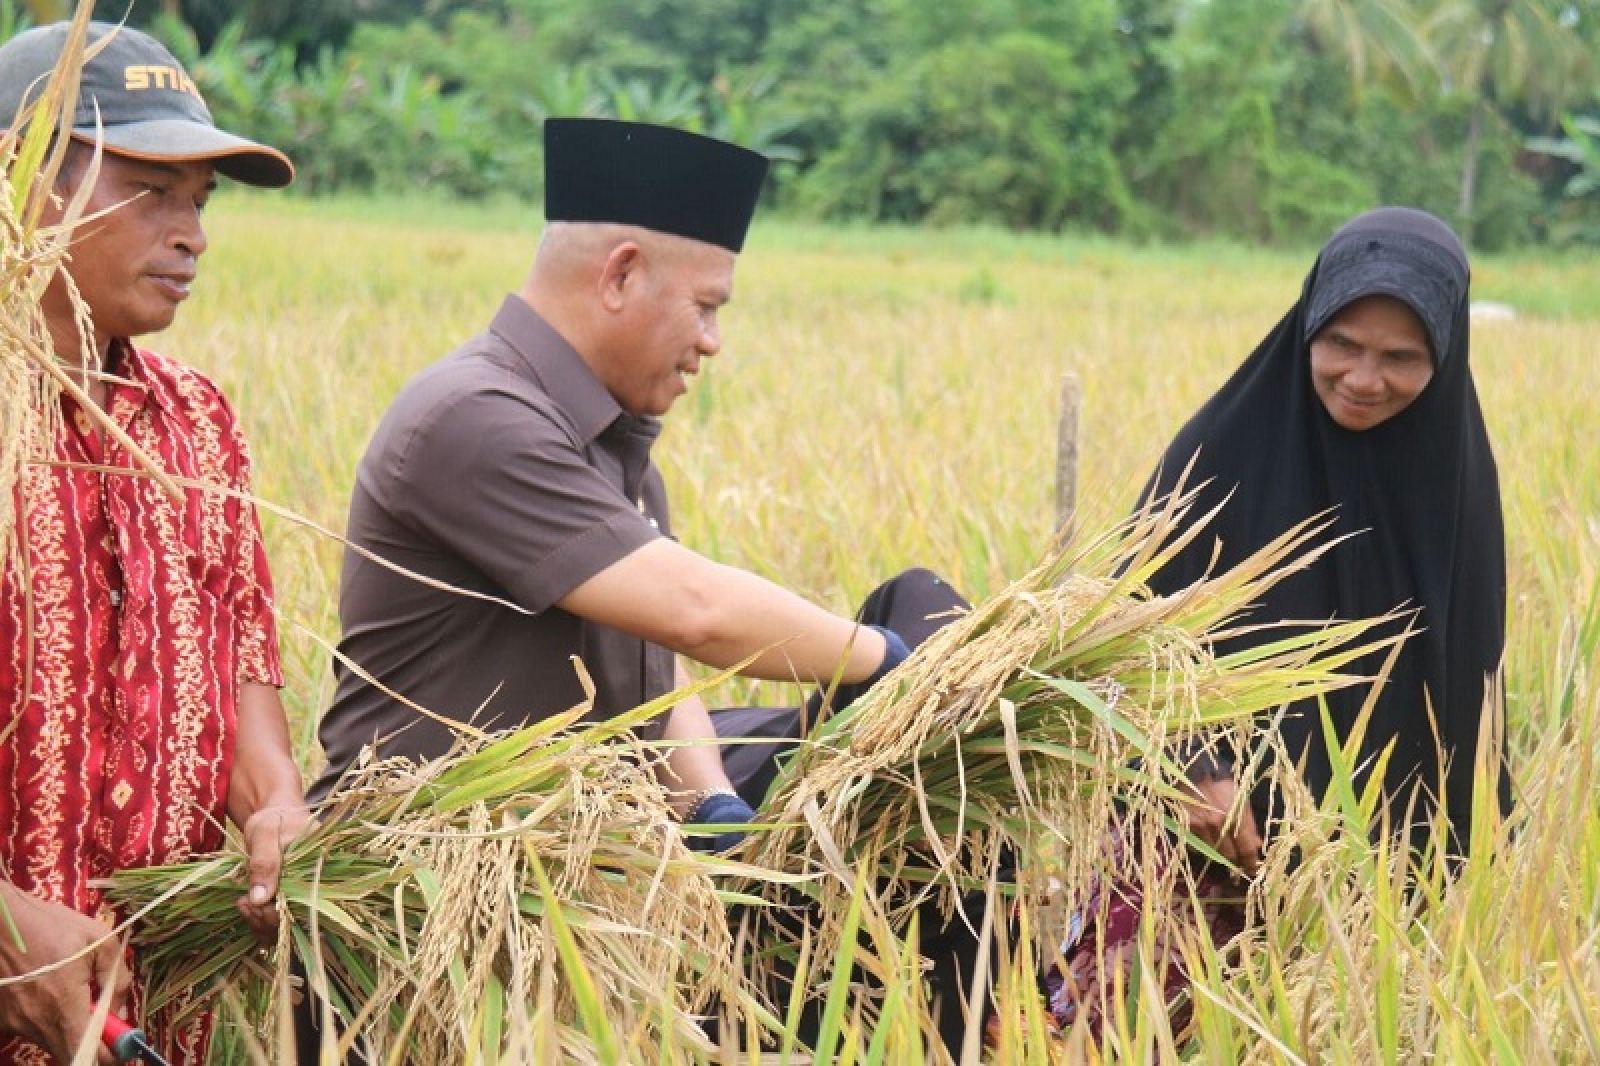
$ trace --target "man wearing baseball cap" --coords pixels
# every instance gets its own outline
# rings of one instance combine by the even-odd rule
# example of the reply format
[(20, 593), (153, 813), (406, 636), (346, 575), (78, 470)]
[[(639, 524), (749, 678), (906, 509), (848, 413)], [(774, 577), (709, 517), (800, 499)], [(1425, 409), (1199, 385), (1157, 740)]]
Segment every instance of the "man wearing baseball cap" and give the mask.
[[(0, 1063), (68, 1062), (86, 1038), (96, 988), (114, 989), (113, 1010), (128, 1018), (140, 1013), (115, 941), (97, 944), (115, 919), (96, 884), (117, 869), (174, 862), (221, 846), (225, 816), (240, 826), (251, 861), (241, 916), (260, 932), (271, 929), (282, 847), (305, 824), (306, 814), (278, 688), (281, 682), (269, 575), (255, 509), (237, 493), (249, 493), (251, 462), (234, 413), (216, 387), (197, 371), (135, 344), (133, 339), (168, 327), (194, 284), (207, 241), (200, 217), (219, 173), (245, 183), (278, 188), (291, 182), (294, 168), (280, 151), (217, 129), (193, 82), (169, 51), (139, 31), (95, 23), (57, 193), (64, 204), (89, 183), (86, 215), (106, 212), (76, 233), (67, 262), (41, 299), (56, 354), (104, 415), (65, 398), (52, 463), (34, 463), (24, 472), (17, 555), (0, 568), (0, 896), (25, 948), (0, 934), (0, 976), (14, 978), (54, 965), (44, 976), (0, 987)], [(69, 27), (63, 23), (27, 31), (0, 47), (0, 123), (18, 122), (63, 52)], [(152, 479), (104, 472), (138, 464), (98, 423), (108, 416), (173, 479), (226, 491), (185, 488), (176, 502)], [(209, 1021), (170, 1026), (145, 1018), (171, 1062), (203, 1062)]]

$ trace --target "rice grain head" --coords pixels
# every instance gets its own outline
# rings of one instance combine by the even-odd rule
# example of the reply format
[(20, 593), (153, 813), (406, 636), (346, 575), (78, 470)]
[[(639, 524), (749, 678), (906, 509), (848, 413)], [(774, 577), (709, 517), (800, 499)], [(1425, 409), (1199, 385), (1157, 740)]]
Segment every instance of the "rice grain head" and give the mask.
[[(1062, 544), (1026, 576), (931, 636), (908, 660), (855, 703), (821, 722), (782, 769), (760, 816), (777, 828), (750, 840), (743, 857), (753, 864), (809, 879), (799, 894), (823, 959), (836, 953), (839, 923), (858, 869), (870, 870), (885, 913), (901, 929), (929, 899), (949, 919), (969, 901), (987, 890), (997, 854), (1028, 858), (1016, 870), (1018, 907), (1072, 907), (1112, 873), (1112, 848), (1097, 846), (1116, 821), (1135, 839), (1158, 839), (1178, 823), (1183, 775), (1171, 753), (1253, 730), (1257, 713), (1361, 681), (1340, 671), (1353, 660), (1399, 638), (1361, 642), (1376, 619), (1315, 629), (1285, 627), (1252, 653), (1218, 657), (1211, 648), (1267, 589), (1325, 552), (1325, 523), (1307, 522), (1236, 567), (1168, 597), (1150, 595), (1141, 582), (1210, 517), (1189, 515), (1194, 494), (1181, 492), (1084, 547)], [(757, 911), (751, 934), (768, 952), (793, 951), (795, 925), (768, 921)], [(790, 908), (800, 902), (791, 886), (749, 884), (748, 890)], [(1032, 928), (1054, 928), (1043, 914), (1029, 913)]]

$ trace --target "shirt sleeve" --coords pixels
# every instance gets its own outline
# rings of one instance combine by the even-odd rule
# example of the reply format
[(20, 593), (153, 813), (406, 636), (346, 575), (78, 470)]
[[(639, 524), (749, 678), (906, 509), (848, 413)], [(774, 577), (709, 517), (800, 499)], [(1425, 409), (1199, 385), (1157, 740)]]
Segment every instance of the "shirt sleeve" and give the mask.
[(633, 501), (591, 464), (554, 412), (529, 403), (524, 397), (492, 390), (479, 390), (448, 399), (403, 442), (391, 469), (377, 470), (379, 501), (393, 514), (425, 535), (429, 540), (470, 563), (520, 606), (537, 614), (549, 608), (582, 583), (660, 536)]
[[(252, 682), (280, 688), (284, 685), (276, 625), (272, 580), (257, 510), (249, 499), (237, 498), (231, 502), (238, 508), (233, 527), (240, 537), (235, 547), (235, 572), (233, 576), (233, 609), (237, 643), (237, 676), (239, 683)], [(229, 460), (232, 487), (243, 494), (252, 492), (251, 461), (247, 443), (229, 408), (231, 453)]]

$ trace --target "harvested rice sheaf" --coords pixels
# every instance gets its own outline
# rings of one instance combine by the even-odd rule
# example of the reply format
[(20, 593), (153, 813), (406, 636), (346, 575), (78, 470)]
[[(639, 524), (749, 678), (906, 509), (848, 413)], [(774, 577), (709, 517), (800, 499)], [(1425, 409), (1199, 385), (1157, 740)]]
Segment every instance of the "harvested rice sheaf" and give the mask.
[[(1001, 856), (1018, 865), (1019, 903), (1084, 899), (1107, 872), (1108, 850), (1100, 845), (1114, 821), (1157, 834), (1176, 824), (1178, 751), (1194, 751), (1231, 731), (1251, 729), (1257, 713), (1358, 682), (1342, 669), (1398, 638), (1361, 642), (1378, 619), (1324, 626), (1282, 626), (1259, 634), (1252, 650), (1218, 656), (1212, 647), (1239, 627), (1265, 591), (1327, 551), (1326, 522), (1307, 522), (1237, 566), (1171, 596), (1151, 596), (1143, 583), (1181, 546), (1202, 533), (1210, 515), (1191, 516), (1194, 493), (1176, 495), (1078, 551), (1064, 546), (1024, 578), (936, 633), (890, 676), (851, 706), (822, 721), (784, 767), (760, 814), (775, 829), (752, 839), (740, 859), (807, 880), (802, 889), (754, 882), (741, 887), (789, 912), (802, 897), (812, 918), (798, 923), (753, 911), (751, 935), (770, 954), (794, 954), (800, 934), (808, 935), (815, 959), (835, 957), (856, 871), (870, 871), (890, 924), (905, 929), (914, 910), (934, 900), (947, 917), (991, 884)], [(983, 916), (965, 915), (974, 930)]]
[[(718, 997), (734, 1003), (738, 995), (723, 905), (704, 866), (685, 848), (661, 789), (621, 731), (663, 709), (653, 705), (599, 726), (574, 730), (575, 714), (502, 736), (468, 741), (448, 758), (419, 766), (401, 759), (360, 768), (287, 855), (281, 882), (280, 941), (274, 970), (257, 960), (255, 943), (235, 912), (245, 858), (236, 851), (188, 865), (118, 872), (109, 896), (134, 916), (134, 944), (151, 985), (153, 1006), (182, 1001), (187, 991), (224, 989), (259, 1004), (286, 987), (291, 955), (329, 999), (342, 1027), (354, 1019), (380, 1061), (461, 1062), (504, 1050), (498, 1038), (545, 1041), (542, 1054), (572, 1061), (654, 1061), (657, 1050), (705, 1045), (695, 1017)], [(281, 1006), (267, 1006), (259, 1039), (270, 1048)]]
[(51, 371), (53, 347), (40, 299), (62, 262), (80, 205), (72, 205), (59, 225), (42, 226), (40, 222), (63, 158), (65, 137), (55, 138), (62, 115), (62, 100), (75, 99), (85, 37), (80, 26), (64, 47), (63, 60), (30, 112), (0, 116), (0, 240), (0, 559), (11, 565), (16, 544), (20, 491), (27, 463), (47, 454), (58, 414), (59, 379)]
[[(83, 214), (96, 184), (100, 158), (98, 145), (83, 165), (70, 200), (62, 200), (58, 181), (65, 163), (83, 63), (109, 41), (108, 37), (89, 47), (86, 36), (94, 4), (80, 2), (59, 61), (32, 104), (16, 115), (0, 115), (0, 566), (19, 569), (26, 564), (18, 545), (26, 508), (29, 467), (53, 458), (63, 392), (73, 396), (82, 411), (126, 451), (135, 468), (157, 479), (175, 498), (178, 492), (167, 477), (87, 395), (84, 384), (98, 372), (88, 312), (64, 266), (70, 260), (70, 242), (78, 227), (101, 216)], [(64, 363), (57, 352), (41, 302), (47, 287), (59, 279), (76, 311), (80, 348), (75, 366)]]

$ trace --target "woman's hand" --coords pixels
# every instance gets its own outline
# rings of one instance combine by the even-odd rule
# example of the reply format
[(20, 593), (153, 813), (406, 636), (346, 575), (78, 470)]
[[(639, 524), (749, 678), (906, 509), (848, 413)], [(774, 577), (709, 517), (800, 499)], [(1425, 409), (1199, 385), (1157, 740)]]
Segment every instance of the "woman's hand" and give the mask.
[(1254, 875), (1260, 864), (1263, 844), (1250, 803), (1240, 795), (1235, 780), (1230, 776), (1217, 776), (1187, 785), (1194, 795), (1183, 806), (1190, 833), (1215, 850), (1247, 876)]

